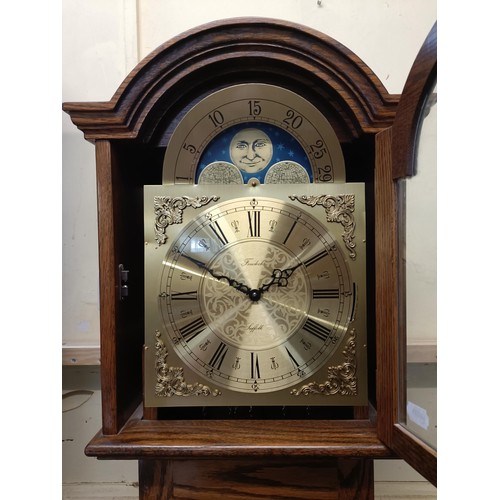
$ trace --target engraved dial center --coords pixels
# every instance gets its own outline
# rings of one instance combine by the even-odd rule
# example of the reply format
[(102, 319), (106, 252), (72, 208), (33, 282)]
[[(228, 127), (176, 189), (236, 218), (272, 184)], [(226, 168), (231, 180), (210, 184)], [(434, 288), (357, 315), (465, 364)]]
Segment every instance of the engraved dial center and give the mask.
[(269, 241), (256, 241), (242, 240), (221, 250), (210, 263), (210, 270), (225, 274), (240, 283), (244, 283), (249, 289), (248, 293), (243, 293), (229, 284), (227, 280), (216, 280), (207, 271), (202, 281), (200, 290), (204, 320), (219, 338), (236, 347), (255, 350), (268, 349), (282, 343), (288, 338), (304, 323), (310, 303), (311, 292), (309, 280), (302, 266), (298, 266), (287, 280), (279, 283), (272, 278), (277, 269), (296, 267), (300, 263), (294, 256), (280, 245)]

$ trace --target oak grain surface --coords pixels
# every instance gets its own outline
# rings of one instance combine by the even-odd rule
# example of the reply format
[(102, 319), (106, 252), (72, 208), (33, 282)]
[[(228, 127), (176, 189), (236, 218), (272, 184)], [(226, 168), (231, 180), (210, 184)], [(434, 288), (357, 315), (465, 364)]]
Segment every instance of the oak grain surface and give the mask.
[(304, 420), (290, 421), (262, 420), (203, 420), (163, 421), (132, 419), (117, 435), (104, 435), (99, 432), (86, 448), (86, 454), (90, 456), (116, 458), (179, 458), (230, 456), (336, 456), (376, 458), (390, 458), (394, 456), (377, 438), (375, 426), (368, 421), (332, 421), (322, 420), (308, 421)]
[(373, 500), (373, 464), (371, 460), (351, 459), (282, 461), (278, 459), (254, 460), (247, 460), (149, 461), (141, 460), (139, 466), (140, 500), (212, 500), (216, 498), (225, 498), (233, 500), (283, 500)]

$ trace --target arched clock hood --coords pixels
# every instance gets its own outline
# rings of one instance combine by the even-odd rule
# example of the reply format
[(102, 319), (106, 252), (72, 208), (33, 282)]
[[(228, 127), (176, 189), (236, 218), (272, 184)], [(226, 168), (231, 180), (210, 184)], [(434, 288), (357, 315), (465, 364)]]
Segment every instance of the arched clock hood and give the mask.
[(156, 146), (165, 146), (175, 125), (194, 104), (207, 95), (226, 85), (251, 82), (278, 83), (306, 98), (320, 109), (331, 122), (341, 142), (349, 142), (367, 133), (375, 133), (392, 124), (399, 96), (389, 94), (378, 78), (362, 60), (340, 43), (320, 32), (288, 21), (256, 18), (238, 18), (213, 22), (186, 32), (163, 44), (139, 63), (123, 82), (109, 102), (65, 103), (64, 108), (78, 128), (83, 131), (87, 140), (106, 139), (133, 139)]

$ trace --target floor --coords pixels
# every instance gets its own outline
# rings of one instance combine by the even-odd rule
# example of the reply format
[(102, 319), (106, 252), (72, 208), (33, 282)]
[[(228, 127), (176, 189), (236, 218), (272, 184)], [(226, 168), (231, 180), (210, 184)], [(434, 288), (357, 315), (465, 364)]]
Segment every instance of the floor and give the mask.
[[(138, 485), (127, 484), (85, 483), (87, 484), (69, 484), (63, 485), (63, 500), (138, 500)], [(435, 500), (437, 497), (436, 488), (425, 482), (375, 482), (375, 500)]]

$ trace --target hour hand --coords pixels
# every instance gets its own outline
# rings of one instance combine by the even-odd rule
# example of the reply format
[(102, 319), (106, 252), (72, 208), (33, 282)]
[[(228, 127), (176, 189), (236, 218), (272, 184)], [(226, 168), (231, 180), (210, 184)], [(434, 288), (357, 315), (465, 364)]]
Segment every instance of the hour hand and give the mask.
[(271, 286), (275, 284), (279, 287), (286, 287), (288, 284), (288, 280), (293, 273), (297, 268), (301, 266), (301, 262), (295, 266), (284, 270), (276, 269), (273, 270), (271, 281), (262, 285), (259, 289), (261, 293), (269, 290)]

